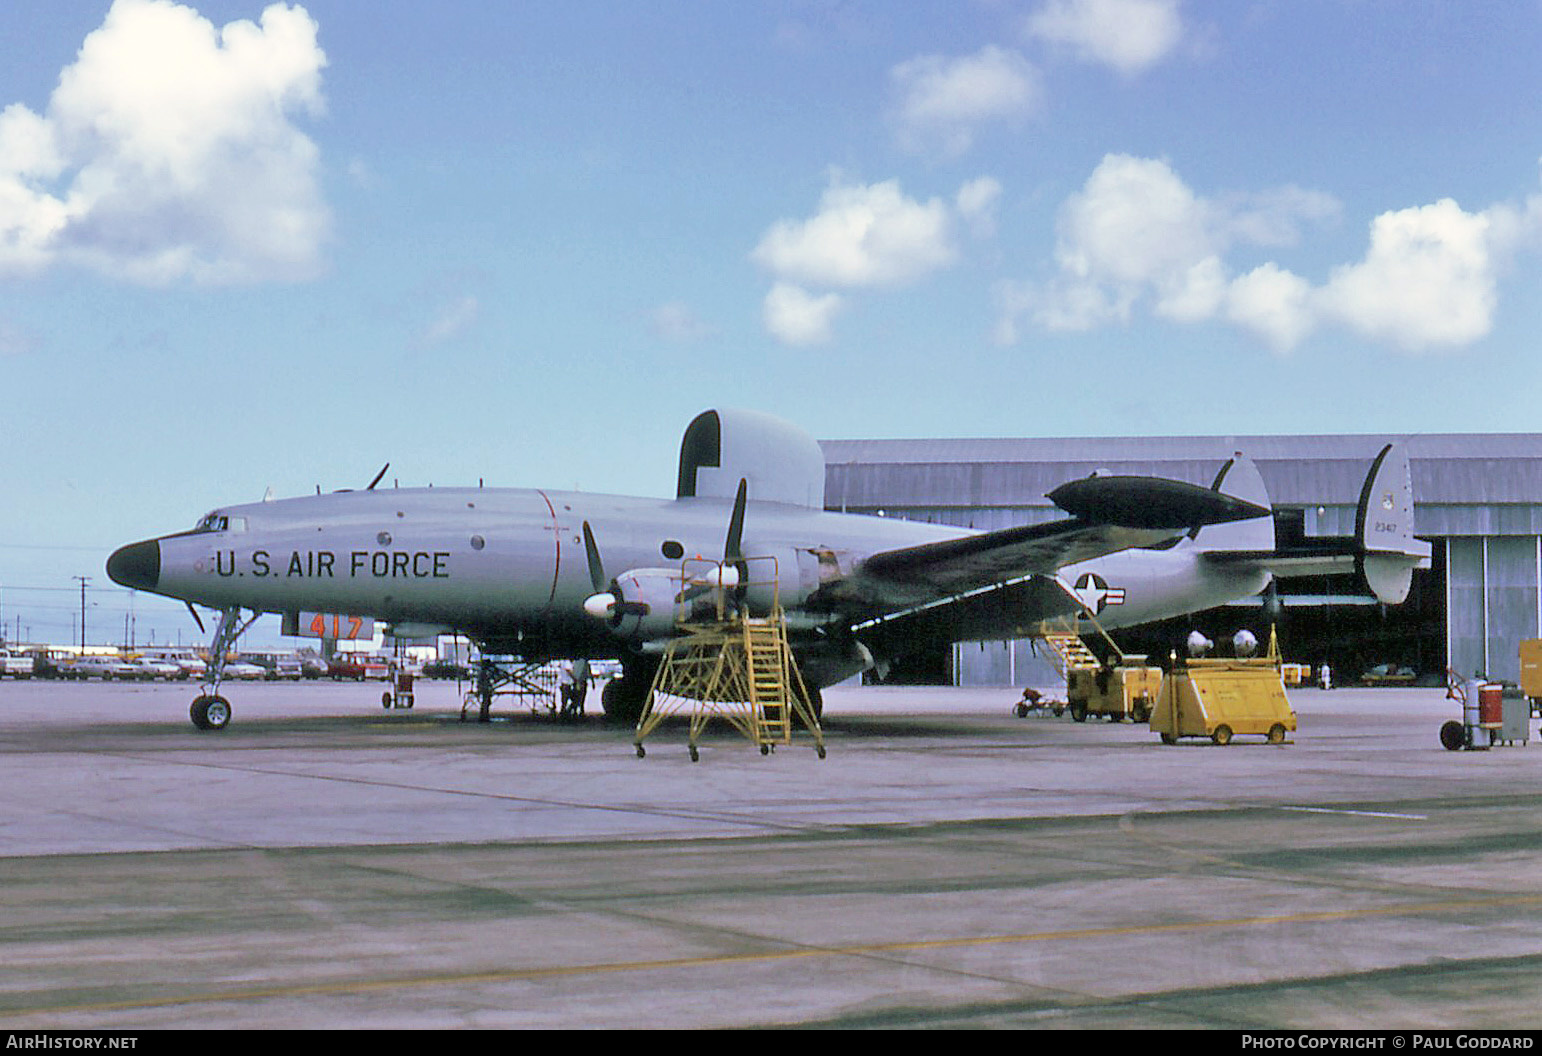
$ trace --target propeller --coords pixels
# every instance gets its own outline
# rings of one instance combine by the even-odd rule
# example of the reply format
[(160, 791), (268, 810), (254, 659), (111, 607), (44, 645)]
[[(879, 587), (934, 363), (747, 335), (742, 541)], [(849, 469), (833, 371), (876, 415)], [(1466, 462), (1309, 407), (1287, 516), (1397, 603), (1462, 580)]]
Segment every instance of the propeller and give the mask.
[(749, 576), (742, 548), (742, 537), (747, 501), (747, 479), (741, 478), (732, 510), (724, 546), (723, 560), (712, 575), (704, 579), (694, 579), (681, 597), (681, 601), (692, 601), (713, 590), (736, 590)]
[[(594, 591), (583, 603), (583, 608), (590, 615), (618, 627), (626, 615), (648, 616), (652, 610), (646, 601), (626, 601), (617, 582), (607, 577), (594, 531), (588, 521), (583, 521), (582, 532), (591, 583)], [(742, 539), (747, 503), (747, 479), (742, 478), (735, 497), (725, 540), (723, 561), (706, 581), (695, 580), (675, 597), (676, 602), (689, 602), (712, 590), (735, 590), (747, 576), (742, 545)], [(676, 572), (676, 591), (682, 586)], [(650, 570), (640, 570), (639, 574), (646, 574)]]
[(595, 618), (617, 623), (627, 614), (647, 615), (650, 610), (647, 604), (639, 602), (628, 602), (622, 599), (615, 583), (607, 579), (598, 547), (589, 521), (583, 521), (583, 536), (591, 583), (596, 592), (583, 602), (583, 609)]
[(607, 619), (613, 614), (618, 600), (615, 593), (608, 589), (609, 585), (604, 573), (603, 565), (589, 521), (583, 521), (583, 536), (591, 581), (595, 593), (585, 600), (583, 606), (586, 612), (598, 619)]
[(747, 479), (741, 478), (737, 491), (724, 548), (724, 562), (734, 563), (741, 562), (743, 558), (742, 547), (742, 535), (747, 499)]
[(718, 585), (726, 589), (736, 588), (749, 577), (742, 548), (742, 535), (747, 502), (747, 478), (740, 478), (724, 548), (724, 564), (732, 567), (733, 576), (729, 576), (730, 567), (724, 567)]

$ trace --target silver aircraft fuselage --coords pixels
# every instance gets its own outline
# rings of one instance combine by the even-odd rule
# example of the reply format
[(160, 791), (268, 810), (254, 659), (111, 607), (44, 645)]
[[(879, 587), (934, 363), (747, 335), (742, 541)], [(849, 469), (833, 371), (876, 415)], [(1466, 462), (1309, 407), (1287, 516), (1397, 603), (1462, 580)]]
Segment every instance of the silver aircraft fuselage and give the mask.
[[(530, 654), (552, 657), (615, 656), (635, 646), (584, 611), (584, 601), (595, 593), (582, 533), (587, 522), (611, 576), (632, 569), (679, 568), (683, 560), (721, 561), (733, 502), (718, 498), (655, 499), (533, 489), (430, 488), (355, 491), (223, 507), (206, 516), (197, 528), (128, 545), (109, 559), (109, 574), (123, 585), (218, 609), (339, 613), (457, 631), (488, 643), (521, 643)], [(816, 603), (821, 584), (850, 576), (870, 554), (976, 534), (970, 529), (751, 501), (745, 511), (742, 553), (775, 557), (781, 604), (795, 630), (810, 631), (841, 619)], [(1061, 569), (1054, 579), (1112, 628), (1189, 612), (1255, 593), (1267, 584), (1268, 574), (1210, 566), (1196, 549), (1182, 544), (1169, 550), (1127, 550)], [(906, 584), (887, 584), (884, 609), (904, 609)]]
[[(589, 522), (610, 570), (678, 567), (683, 559), (721, 560), (732, 502), (714, 498), (658, 499), (527, 489), (458, 489), (432, 488), (349, 492), (224, 507), (205, 517), (198, 528), (129, 545), (113, 555), (108, 571), (120, 583), (204, 606), (274, 612), (315, 611), (368, 615), (385, 621), (436, 624), (488, 638), (543, 636), (556, 648), (614, 650), (617, 642), (582, 607), (594, 591), (581, 530)], [(872, 517), (838, 514), (773, 503), (749, 503), (744, 531), (744, 551), (777, 557), (783, 607), (795, 611), (819, 584), (821, 556), (845, 572), (870, 552), (969, 534), (967, 530)]]

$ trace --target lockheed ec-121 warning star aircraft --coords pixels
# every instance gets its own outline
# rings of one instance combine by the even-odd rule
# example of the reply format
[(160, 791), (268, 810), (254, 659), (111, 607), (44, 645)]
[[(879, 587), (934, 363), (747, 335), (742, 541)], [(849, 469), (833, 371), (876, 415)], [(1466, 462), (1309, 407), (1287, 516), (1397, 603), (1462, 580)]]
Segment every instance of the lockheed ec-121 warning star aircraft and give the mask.
[[(123, 546), (106, 563), (116, 583), (219, 610), (209, 683), (191, 707), (195, 725), (216, 730), (230, 721), (230, 704), (218, 694), (221, 661), (245, 627), (260, 613), (281, 613), (289, 626), (344, 614), (384, 621), (401, 638), (457, 632), (476, 642), (484, 656), (530, 660), (620, 658), (623, 674), (605, 687), (606, 715), (635, 723), (645, 705), (666, 642), (679, 632), (677, 617), (705, 593), (732, 592), (736, 606), (761, 616), (779, 602), (794, 656), (816, 709), (819, 689), (918, 649), (948, 642), (998, 640), (1031, 635), (1040, 621), (1102, 608), (1098, 620), (1110, 629), (1193, 612), (1259, 593), (1277, 575), (1359, 571), (1382, 601), (1402, 601), (1414, 567), (1428, 567), (1429, 546), (1412, 536), (1412, 496), (1407, 455), (1391, 444), (1374, 463), (1361, 496), (1358, 536), (1291, 553), (1277, 551), (1269, 498), (1255, 466), (1241, 455), (1226, 463), (1210, 488), (1159, 478), (1097, 475), (1060, 486), (1048, 495), (1070, 517), (1049, 523), (989, 531), (825, 511), (823, 453), (814, 438), (784, 421), (746, 410), (714, 410), (697, 415), (684, 433), (674, 500), (527, 489), (367, 489), (218, 508), (188, 530)], [(486, 660), (478, 683), (485, 715), (492, 693)], [(770, 558), (775, 575), (755, 580), (749, 565)]]

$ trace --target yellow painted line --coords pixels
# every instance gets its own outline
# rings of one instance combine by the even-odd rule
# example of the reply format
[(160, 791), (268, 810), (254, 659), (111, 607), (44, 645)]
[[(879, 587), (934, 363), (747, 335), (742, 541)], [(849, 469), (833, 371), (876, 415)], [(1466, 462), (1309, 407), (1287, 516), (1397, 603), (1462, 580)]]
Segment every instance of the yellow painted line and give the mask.
[(1407, 915), (1418, 915), (1540, 904), (1542, 895), (1498, 895), (1487, 898), (1464, 899), (1345, 910), (999, 935), (957, 937), (824, 947), (807, 947), (763, 952), (638, 961), (608, 962), (397, 979), (345, 981), (248, 989), (122, 1001), (52, 1006), (15, 1010), (0, 1010), (8, 1019), (24, 1016), (147, 1009), (192, 1004), (365, 993), (437, 986), (459, 986), (628, 972), (767, 963), (824, 957), (854, 957), (922, 951), (1160, 934), (1193, 931), (1325, 922)]

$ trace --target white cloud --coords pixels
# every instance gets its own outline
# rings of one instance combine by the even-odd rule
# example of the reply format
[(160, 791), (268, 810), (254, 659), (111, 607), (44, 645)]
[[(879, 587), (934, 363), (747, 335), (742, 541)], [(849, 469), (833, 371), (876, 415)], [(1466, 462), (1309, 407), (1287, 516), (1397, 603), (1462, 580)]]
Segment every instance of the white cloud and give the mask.
[(1227, 317), (1257, 334), (1277, 350), (1288, 350), (1300, 342), (1316, 326), (1312, 292), (1309, 282), (1269, 262), (1234, 280), (1228, 289), (1225, 306)]
[(1056, 254), (1063, 273), (1079, 278), (1119, 284), (1155, 283), (1215, 253), (1217, 237), (1209, 218), (1209, 206), (1200, 200), (1163, 161), (1118, 155), (1106, 156), (1080, 191), (1062, 205)]
[(995, 210), (1002, 192), (1001, 184), (992, 177), (983, 177), (964, 183), (955, 197), (955, 204), (959, 215), (966, 222), (977, 237), (991, 237), (995, 231)]
[(1231, 241), (1269, 247), (1293, 246), (1299, 243), (1302, 221), (1320, 222), (1336, 220), (1342, 206), (1332, 195), (1291, 186), (1286, 186), (1258, 193), (1232, 193), (1219, 198), (1216, 222), (1224, 225), (1224, 237)]
[(925, 203), (906, 197), (894, 180), (866, 186), (845, 185), (836, 180), (822, 195), (819, 213), (804, 221), (781, 220), (771, 226), (751, 256), (775, 275), (798, 282), (837, 287), (885, 286), (908, 283), (956, 261), (953, 232), (953, 215), (948, 204), (936, 197)]
[(1158, 314), (1178, 322), (1194, 322), (1213, 317), (1226, 299), (1228, 288), (1225, 266), (1218, 256), (1210, 255), (1169, 276), (1164, 276), (1155, 309)]
[(1038, 72), (1022, 55), (990, 44), (974, 55), (953, 58), (937, 55), (921, 56), (896, 65), (889, 74), (898, 98), (892, 114), (902, 146), (909, 151), (955, 157), (970, 149), (979, 126), (992, 121), (1016, 121), (1038, 110), (1042, 93)]
[(42, 116), (17, 103), (0, 112), (0, 275), (36, 273), (61, 263), (155, 285), (185, 279), (218, 284), (313, 276), (331, 222), (318, 187), (319, 152), (291, 122), (292, 115), (321, 113), (320, 72), (327, 60), (316, 42), (317, 26), (303, 8), (274, 3), (262, 13), (260, 24), (238, 20), (218, 29), (192, 9), (164, 0), (116, 0), (101, 26), (86, 37), (74, 63), (65, 69)]
[(988, 237), (994, 225), (994, 209), (1002, 191), (998, 182), (986, 176), (963, 184), (953, 203), (935, 197), (924, 202), (906, 196), (894, 180), (868, 185), (847, 185), (836, 174), (821, 198), (819, 212), (804, 220), (779, 220), (767, 230), (750, 256), (771, 274), (777, 283), (766, 299), (764, 318), (768, 330), (786, 343), (803, 344), (830, 339), (832, 318), (845, 303), (838, 295), (815, 296), (808, 287), (847, 289), (887, 288), (912, 284), (959, 261), (959, 227), (966, 226), (978, 237)]
[(1050, 330), (1083, 330), (1128, 320), (1143, 303), (1156, 315), (1185, 325), (1222, 318), (1248, 330), (1277, 350), (1288, 350), (1322, 327), (1337, 326), (1407, 351), (1467, 345), (1489, 334), (1497, 304), (1499, 275), (1514, 252), (1542, 244), (1542, 197), (1470, 214), (1449, 198), (1426, 206), (1385, 212), (1371, 222), (1367, 252), (1360, 261), (1334, 268), (1325, 283), (1316, 285), (1271, 260), (1240, 275), (1227, 266), (1226, 256), (1239, 246), (1279, 248), (1299, 243), (1304, 226), (1336, 217), (1340, 206), (1331, 196), (1290, 187), (1259, 193), (1206, 198), (1192, 191), (1165, 162), (1110, 154), (1060, 210), (1056, 256), (1058, 275), (1048, 283), (998, 284), (998, 341), (1015, 341), (1022, 317)]
[(1497, 283), (1489, 236), (1490, 222), (1487, 215), (1466, 213), (1450, 198), (1430, 205), (1385, 213), (1372, 221), (1369, 248), (1362, 262), (1335, 269), (1320, 296), (1322, 312), (1367, 336), (1413, 350), (1435, 345), (1464, 345), (1488, 334), (1497, 302)]
[(825, 343), (831, 339), (833, 318), (842, 306), (842, 298), (837, 294), (814, 295), (794, 284), (778, 282), (774, 285), (765, 298), (763, 312), (765, 326), (772, 335), (785, 344), (797, 346)]
[(1049, 0), (1043, 7), (1028, 17), (1026, 25), (1030, 35), (1070, 48), (1080, 59), (1109, 66), (1127, 75), (1137, 74), (1161, 61), (1177, 47), (1184, 32), (1176, 0)]

